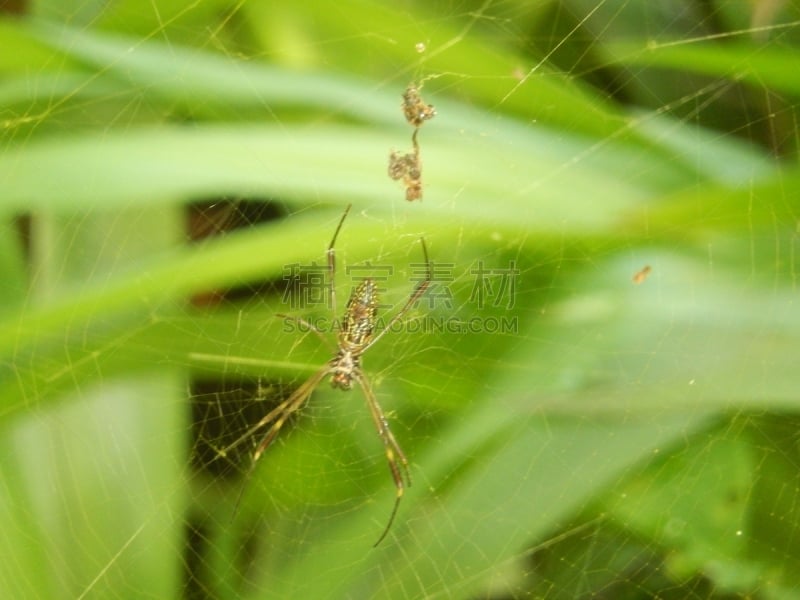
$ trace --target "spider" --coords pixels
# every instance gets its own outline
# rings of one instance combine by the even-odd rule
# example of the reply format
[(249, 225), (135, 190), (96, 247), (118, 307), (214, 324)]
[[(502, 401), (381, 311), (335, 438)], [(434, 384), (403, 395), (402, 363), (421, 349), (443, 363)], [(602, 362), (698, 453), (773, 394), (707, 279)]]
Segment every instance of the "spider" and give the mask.
[[(269, 429), (259, 442), (252, 456), (251, 470), (276, 437), (287, 419), (304, 405), (316, 387), (325, 377), (330, 376), (331, 387), (346, 391), (352, 389), (354, 380), (361, 387), (378, 434), (383, 442), (386, 456), (396, 490), (395, 501), (387, 524), (374, 546), (378, 545), (387, 535), (393, 523), (406, 487), (411, 485), (408, 461), (391, 431), (387, 420), (361, 367), (361, 356), (401, 319), (424, 293), (432, 280), (432, 269), (424, 240), (420, 238), (426, 269), (426, 277), (417, 284), (403, 307), (391, 318), (383, 329), (375, 334), (378, 300), (376, 281), (366, 278), (352, 292), (340, 323), (335, 355), (286, 399), (249, 429), (241, 439), (248, 439), (259, 430), (269, 425)], [(335, 241), (352, 206), (348, 205), (338, 224), (327, 250), (328, 283), (334, 319), (336, 314), (335, 277)], [(307, 326), (327, 342), (320, 331), (310, 323), (300, 318), (276, 315), (283, 318), (294, 320)]]

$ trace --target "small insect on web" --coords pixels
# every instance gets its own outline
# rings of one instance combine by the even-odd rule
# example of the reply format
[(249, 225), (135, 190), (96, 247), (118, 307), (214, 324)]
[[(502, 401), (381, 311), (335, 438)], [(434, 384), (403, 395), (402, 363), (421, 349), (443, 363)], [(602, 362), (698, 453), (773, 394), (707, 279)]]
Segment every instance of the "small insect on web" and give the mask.
[[(411, 485), (408, 461), (391, 431), (387, 420), (361, 367), (361, 356), (373, 345), (407, 313), (425, 292), (432, 280), (432, 269), (424, 239), (420, 238), (426, 269), (425, 278), (418, 283), (401, 309), (392, 317), (381, 331), (375, 333), (378, 303), (377, 285), (373, 279), (365, 278), (353, 291), (347, 303), (343, 318), (338, 322), (339, 330), (335, 355), (286, 399), (254, 425), (236, 442), (223, 451), (224, 455), (265, 427), (269, 428), (258, 444), (252, 456), (251, 473), (260, 458), (277, 436), (287, 419), (304, 405), (316, 387), (328, 375), (332, 386), (346, 392), (351, 389), (355, 380), (361, 387), (377, 431), (383, 443), (389, 467), (396, 489), (396, 498), (387, 524), (374, 546), (378, 545), (387, 535), (393, 523), (406, 487)], [(336, 320), (335, 272), (336, 266), (334, 247), (336, 240), (351, 207), (347, 205), (327, 250), (328, 283), (332, 309)], [(322, 336), (321, 332), (310, 323), (299, 318), (277, 315), (301, 323)]]
[(652, 269), (649, 265), (645, 265), (643, 268), (633, 275), (632, 279), (633, 283), (638, 285), (644, 282), (651, 273)]

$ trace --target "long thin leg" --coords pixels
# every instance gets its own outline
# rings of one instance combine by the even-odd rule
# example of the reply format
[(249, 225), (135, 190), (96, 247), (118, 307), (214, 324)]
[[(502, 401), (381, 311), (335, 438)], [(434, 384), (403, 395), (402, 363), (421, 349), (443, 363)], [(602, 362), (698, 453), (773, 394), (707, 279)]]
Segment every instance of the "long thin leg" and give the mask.
[(344, 222), (350, 210), (352, 205), (348, 204), (342, 216), (327, 250), (327, 258), (329, 277), (328, 285), (330, 294), (332, 311), (334, 318), (338, 317), (335, 292), (335, 252), (334, 248), (336, 240)]
[(311, 322), (301, 317), (297, 317), (281, 313), (277, 313), (273, 316), (289, 321), (291, 321), (308, 328), (315, 333), (324, 344), (334, 353), (335, 349), (333, 348), (329, 339), (325, 337), (323, 333)]
[[(246, 484), (252, 474), (259, 459), (276, 437), (286, 420), (305, 403), (321, 380), (331, 371), (327, 365), (312, 376), (298, 388), (284, 401), (266, 415), (257, 423), (251, 427), (240, 438), (219, 453), (223, 456), (254, 435), (257, 431), (271, 423), (271, 427), (262, 438), (252, 456), (251, 463), (244, 479)], [(243, 484), (233, 508), (232, 518), (237, 514), (245, 488)]]
[(420, 238), (421, 243), (426, 266), (426, 277), (417, 284), (411, 295), (403, 307), (393, 316), (382, 330), (377, 333), (361, 351), (362, 354), (371, 346), (375, 344), (385, 333), (391, 329), (395, 322), (402, 318), (418, 299), (422, 296), (429, 286), (432, 280), (432, 266), (429, 259), (424, 238)]
[(252, 461), (254, 466), (278, 434), (285, 421), (305, 403), (319, 383), (330, 371), (327, 364), (305, 382), (286, 400), (267, 415), (248, 432), (248, 434), (254, 433), (256, 429), (273, 422), (269, 430), (262, 438), (253, 454)]
[(330, 371), (330, 366), (326, 365), (312, 376), (298, 388), (285, 400), (272, 410), (254, 425), (249, 428), (244, 434), (231, 444), (220, 451), (220, 455), (224, 457), (231, 451), (239, 446), (268, 424), (273, 423), (272, 427), (262, 439), (254, 453), (252, 462), (255, 463), (274, 438), (288, 417), (303, 405), (318, 384)]
[(373, 547), (377, 546), (387, 535), (397, 513), (406, 486), (411, 487), (411, 479), (407, 460), (389, 427), (388, 422), (380, 407), (366, 378), (360, 373), (354, 373), (356, 378), (362, 388), (375, 425), (379, 435), (384, 444), (385, 451), (390, 470), (396, 489), (396, 496), (394, 505), (387, 524), (379, 538), (375, 543)]

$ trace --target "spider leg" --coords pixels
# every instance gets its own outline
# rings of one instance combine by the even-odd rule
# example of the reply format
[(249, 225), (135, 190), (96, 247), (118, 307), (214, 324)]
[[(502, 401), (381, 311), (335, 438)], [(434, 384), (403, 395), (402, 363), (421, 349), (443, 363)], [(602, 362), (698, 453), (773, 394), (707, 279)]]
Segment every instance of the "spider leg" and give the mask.
[[(328, 364), (312, 376), (298, 388), (285, 400), (272, 410), (230, 445), (219, 451), (220, 456), (225, 457), (230, 452), (248, 440), (261, 429), (274, 421), (273, 425), (259, 444), (253, 462), (257, 460), (275, 436), (280, 428), (288, 417), (302, 406), (318, 383), (330, 372)], [(263, 440), (267, 440), (266, 445)]]
[(426, 276), (417, 285), (403, 307), (391, 318), (382, 330), (375, 334), (366, 346), (361, 351), (362, 354), (370, 347), (376, 343), (386, 332), (391, 330), (395, 322), (402, 318), (424, 293), (431, 283), (433, 274), (432, 265), (429, 259), (424, 238), (420, 238), (421, 243), (426, 266)]
[(335, 250), (334, 248), (336, 240), (344, 222), (351, 208), (352, 204), (348, 204), (342, 216), (327, 250), (327, 261), (329, 276), (328, 284), (331, 301), (332, 314), (337, 316), (337, 309), (335, 291), (335, 272), (336, 268), (335, 259)]
[(259, 429), (272, 422), (271, 427), (262, 438), (252, 456), (253, 467), (278, 434), (285, 421), (305, 403), (321, 380), (330, 372), (328, 365), (319, 370), (290, 395), (290, 397), (269, 413), (248, 431), (245, 435), (249, 437)]
[(377, 546), (387, 535), (395, 518), (406, 487), (411, 487), (411, 479), (407, 459), (392, 433), (389, 427), (388, 422), (377, 401), (368, 381), (359, 371), (354, 375), (362, 388), (376, 428), (383, 442), (388, 464), (396, 489), (396, 498), (387, 524), (373, 547)]
[[(230, 451), (252, 437), (260, 429), (272, 423), (272, 425), (262, 438), (253, 454), (250, 466), (245, 476), (245, 483), (252, 474), (259, 459), (276, 437), (286, 420), (303, 405), (321, 380), (330, 373), (330, 369), (327, 365), (312, 376), (298, 388), (284, 401), (266, 415), (257, 423), (248, 429), (246, 433), (232, 444), (223, 450), (221, 454), (224, 456)], [(243, 496), (245, 488), (243, 484), (235, 503), (232, 514), (232, 518), (236, 515)]]
[(314, 332), (325, 345), (330, 349), (332, 353), (335, 351), (330, 342), (318, 328), (311, 322), (303, 318), (284, 314), (282, 313), (276, 313), (274, 316), (282, 319), (286, 321), (291, 321), (296, 323), (299, 325), (307, 327), (309, 330)]

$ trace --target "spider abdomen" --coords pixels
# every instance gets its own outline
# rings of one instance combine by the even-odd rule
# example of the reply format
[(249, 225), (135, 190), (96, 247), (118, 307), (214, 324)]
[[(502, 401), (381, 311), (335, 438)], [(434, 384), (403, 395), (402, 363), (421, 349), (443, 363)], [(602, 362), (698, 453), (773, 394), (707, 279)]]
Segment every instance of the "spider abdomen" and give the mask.
[(359, 354), (371, 341), (377, 317), (378, 297), (376, 283), (371, 279), (364, 279), (352, 293), (348, 301), (342, 321), (342, 328), (340, 334), (340, 341), (342, 346), (349, 347), (354, 353)]

